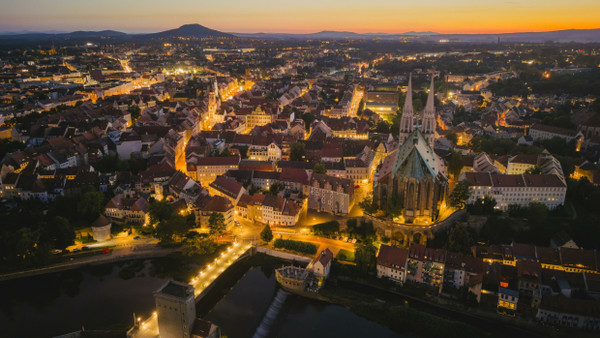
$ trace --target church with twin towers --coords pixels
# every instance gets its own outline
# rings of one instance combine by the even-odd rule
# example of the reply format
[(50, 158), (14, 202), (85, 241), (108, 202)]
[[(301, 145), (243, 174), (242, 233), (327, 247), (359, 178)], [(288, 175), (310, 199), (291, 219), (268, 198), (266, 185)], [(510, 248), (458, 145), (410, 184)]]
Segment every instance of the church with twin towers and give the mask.
[(406, 98), (402, 111), (399, 135), (399, 147), (385, 158), (379, 170), (375, 176), (373, 184), (373, 201), (379, 209), (398, 216), (393, 218), (395, 222), (407, 224), (433, 224), (438, 218), (441, 206), (445, 204), (448, 191), (448, 176), (444, 162), (434, 151), (434, 146), (436, 123), (436, 115), (434, 93), (434, 79), (432, 75), (426, 106), (420, 115), (414, 111), (412, 97), (412, 75), (410, 75), (406, 94)]

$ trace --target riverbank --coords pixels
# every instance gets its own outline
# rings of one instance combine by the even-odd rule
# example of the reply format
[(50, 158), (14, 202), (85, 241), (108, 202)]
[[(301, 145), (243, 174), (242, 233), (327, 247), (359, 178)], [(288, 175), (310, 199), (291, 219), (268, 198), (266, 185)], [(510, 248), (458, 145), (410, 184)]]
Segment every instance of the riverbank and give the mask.
[(52, 273), (80, 268), (87, 265), (95, 265), (112, 263), (129, 260), (163, 257), (180, 250), (176, 248), (162, 248), (158, 246), (150, 246), (148, 247), (142, 247), (135, 249), (128, 248), (124, 249), (120, 248), (114, 249), (109, 253), (105, 254), (100, 253), (71, 260), (72, 261), (63, 262), (43, 267), (21, 271), (12, 272), (0, 275), (0, 281), (3, 281)]
[(334, 264), (330, 277), (324, 288), (318, 293), (330, 302), (348, 307), (358, 314), (396, 330), (414, 330), (413, 334), (424, 336), (440, 335), (461, 337), (474, 335), (491, 337), (502, 336), (555, 337), (575, 334), (581, 337), (595, 337), (592, 333), (574, 329), (559, 328), (542, 325), (534, 320), (522, 318), (515, 318), (502, 316), (482, 306), (467, 306), (452, 300), (436, 296), (426, 288), (419, 285), (409, 285), (401, 286), (385, 280), (381, 280), (371, 276), (367, 277), (356, 274), (348, 273), (347, 267), (341, 267), (343, 271), (339, 271), (341, 264)]

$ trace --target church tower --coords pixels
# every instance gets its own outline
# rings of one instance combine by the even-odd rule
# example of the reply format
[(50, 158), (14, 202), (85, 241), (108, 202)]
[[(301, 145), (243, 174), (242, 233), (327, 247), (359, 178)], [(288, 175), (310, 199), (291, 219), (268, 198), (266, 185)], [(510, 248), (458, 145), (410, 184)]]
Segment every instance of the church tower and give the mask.
[(431, 83), (426, 105), (423, 112), (422, 123), (422, 132), (425, 138), (431, 149), (435, 148), (434, 147), (434, 138), (436, 126), (435, 108), (434, 99), (434, 76), (432, 75), (431, 79)]
[(413, 132), (414, 128), (414, 122), (412, 96), (412, 72), (409, 76), (408, 88), (406, 94), (404, 106), (402, 110), (402, 114), (400, 126), (399, 138), (400, 146), (404, 143), (408, 137)]

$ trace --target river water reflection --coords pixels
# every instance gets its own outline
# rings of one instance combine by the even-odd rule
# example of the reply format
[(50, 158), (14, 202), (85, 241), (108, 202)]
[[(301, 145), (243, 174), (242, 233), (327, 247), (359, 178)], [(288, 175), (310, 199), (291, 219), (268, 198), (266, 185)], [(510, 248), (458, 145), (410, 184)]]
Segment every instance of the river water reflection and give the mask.
[[(79, 330), (82, 326), (89, 330), (125, 330), (131, 325), (134, 311), (137, 315), (148, 316), (154, 309), (153, 293), (169, 278), (168, 270), (155, 268), (166, 264), (158, 259), (125, 264), (109, 264), (9, 281), (0, 282), (0, 337), (49, 337)], [(240, 272), (241, 278), (236, 282), (238, 275), (229, 282), (232, 288), (223, 290), (215, 289), (216, 298), (204, 309), (199, 308), (199, 313), (223, 328), (222, 332), (230, 338), (251, 337), (260, 323), (277, 290), (277, 286), (272, 268), (252, 267), (248, 270)], [(269, 335), (273, 337), (397, 337), (396, 333), (385, 327), (358, 316), (346, 308), (291, 295), (286, 300)], [(136, 265), (135, 273), (131, 274), (131, 264)], [(225, 293), (221, 298), (220, 291)]]

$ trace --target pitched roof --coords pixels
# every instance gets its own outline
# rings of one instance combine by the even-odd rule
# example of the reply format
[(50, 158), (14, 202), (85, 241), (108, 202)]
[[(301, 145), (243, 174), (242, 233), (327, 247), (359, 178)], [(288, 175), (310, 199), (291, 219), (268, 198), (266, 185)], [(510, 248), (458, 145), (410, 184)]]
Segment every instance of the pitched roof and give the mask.
[(396, 152), (396, 156), (392, 168), (392, 173), (398, 173), (406, 177), (420, 177), (429, 176), (436, 177), (440, 174), (446, 176), (442, 170), (442, 166), (440, 161), (425, 139), (422, 133), (417, 129), (412, 133)]
[(213, 196), (207, 204), (201, 208), (202, 211), (211, 212), (225, 212), (229, 210), (233, 207), (231, 203), (227, 198), (220, 196)]
[(381, 265), (387, 267), (391, 267), (395, 268), (404, 269), (408, 255), (408, 250), (403, 248), (397, 248), (399, 247), (385, 245), (383, 244), (380, 248), (377, 259), (377, 265)]
[(228, 196), (235, 199), (243, 188), (238, 182), (233, 179), (226, 176), (220, 175), (210, 184), (210, 187), (222, 192)]
[(325, 250), (321, 251), (319, 255), (316, 259), (316, 261), (319, 261), (324, 267), (332, 261), (333, 257), (333, 253), (327, 248)]
[(236, 156), (227, 156), (223, 157), (207, 157), (197, 158), (196, 166), (223, 166), (230, 165), (228, 166), (238, 165), (240, 161), (240, 158)]
[(94, 227), (102, 227), (111, 224), (111, 223), (104, 215), (100, 215), (92, 224), (91, 226)]

